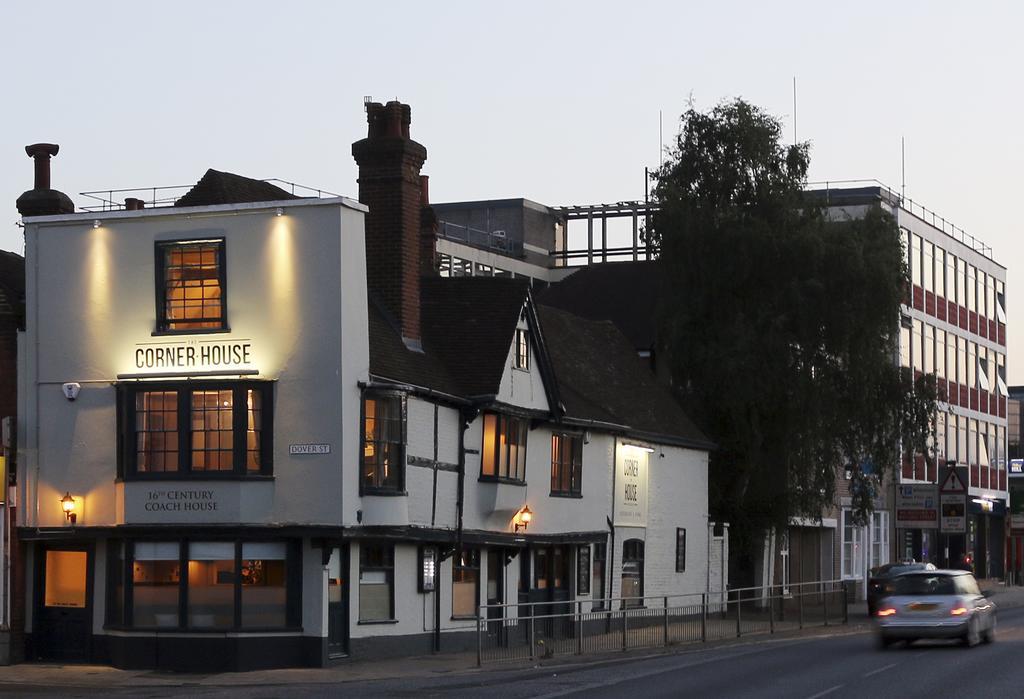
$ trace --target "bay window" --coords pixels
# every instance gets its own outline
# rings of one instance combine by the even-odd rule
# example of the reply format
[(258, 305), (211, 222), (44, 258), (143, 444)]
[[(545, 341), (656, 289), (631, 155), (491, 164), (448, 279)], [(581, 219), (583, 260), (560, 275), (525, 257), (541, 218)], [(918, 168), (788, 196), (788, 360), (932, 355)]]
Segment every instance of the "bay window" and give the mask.
[(406, 426), (406, 405), (404, 396), (400, 394), (378, 393), (367, 393), (363, 399), (363, 419), (362, 464), (360, 484), (362, 493), (404, 493)]
[(527, 420), (500, 414), (488, 413), (483, 416), (483, 443), (481, 455), (481, 479), (513, 481), (519, 483), (525, 483), (526, 448), (528, 428)]

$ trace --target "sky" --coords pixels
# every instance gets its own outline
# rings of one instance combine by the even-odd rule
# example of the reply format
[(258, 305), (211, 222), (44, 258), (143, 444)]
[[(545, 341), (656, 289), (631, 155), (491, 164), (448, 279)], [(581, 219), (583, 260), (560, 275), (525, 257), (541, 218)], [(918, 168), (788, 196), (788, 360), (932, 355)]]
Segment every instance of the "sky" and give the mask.
[(643, 199), (645, 167), (656, 167), (688, 104), (707, 110), (723, 100), (742, 97), (783, 120), (787, 134), (811, 143), (811, 181), (875, 179), (899, 189), (905, 177), (906, 194), (993, 248), (995, 260), (1008, 268), (1009, 382), (1024, 383), (1024, 354), (1017, 368), (1016, 347), (1024, 347), (1024, 306), (1014, 304), (1015, 274), (1023, 251), (1017, 207), (1018, 165), (1024, 158), (1022, 69), (1024, 4), (975, 2), (629, 2), (346, 2), (178, 1), (170, 3), (95, 2), (0, 3), (0, 82), (7, 97), (0, 132), (0, 243), (0, 248), (24, 253), (15, 199), (32, 185), (32, 166), (23, 146), (37, 142), (60, 143), (61, 152), (52, 162), (52, 185), (86, 206), (82, 191), (194, 184), (209, 167), (259, 178), (275, 177), (355, 197), (358, 190), (350, 143), (365, 136), (364, 95), (381, 102), (397, 98), (412, 106), (412, 137), (427, 147), (432, 202), (523, 197), (553, 206)]

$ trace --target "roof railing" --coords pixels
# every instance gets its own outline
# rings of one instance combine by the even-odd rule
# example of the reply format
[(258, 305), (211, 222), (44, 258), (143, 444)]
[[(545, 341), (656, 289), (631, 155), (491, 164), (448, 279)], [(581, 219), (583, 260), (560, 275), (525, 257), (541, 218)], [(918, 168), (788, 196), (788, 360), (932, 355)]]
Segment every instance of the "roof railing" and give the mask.
[(928, 208), (905, 196), (899, 191), (876, 179), (853, 179), (849, 180), (830, 180), (811, 182), (806, 183), (809, 188), (817, 188), (824, 186), (827, 198), (829, 192), (836, 185), (843, 185), (843, 188), (837, 188), (838, 192), (851, 185), (870, 186), (878, 187), (885, 194), (887, 199), (912, 215), (989, 259), (994, 261), (992, 248)]
[[(161, 186), (141, 188), (128, 188), (99, 190), (80, 192), (79, 195), (95, 202), (79, 207), (83, 212), (99, 212), (123, 210), (126, 208), (124, 198), (134, 198), (142, 200), (146, 208), (169, 207), (196, 185)], [(277, 178), (268, 178), (261, 181), (273, 184), (296, 196), (321, 198), (328, 197), (334, 198), (343, 196), (330, 191), (304, 185)]]

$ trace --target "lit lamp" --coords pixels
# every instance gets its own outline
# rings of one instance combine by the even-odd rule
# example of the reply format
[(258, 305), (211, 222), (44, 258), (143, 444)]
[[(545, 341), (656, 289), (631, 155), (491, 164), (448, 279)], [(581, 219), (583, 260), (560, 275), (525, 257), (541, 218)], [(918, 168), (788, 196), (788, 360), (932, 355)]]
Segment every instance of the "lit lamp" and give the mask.
[(516, 514), (513, 521), (514, 531), (517, 533), (521, 527), (524, 531), (532, 520), (533, 514), (528, 505), (524, 505)]
[(60, 501), (62, 509), (68, 522), (75, 525), (77, 519), (77, 515), (74, 511), (76, 506), (76, 502), (69, 492), (66, 492), (65, 496), (62, 497)]

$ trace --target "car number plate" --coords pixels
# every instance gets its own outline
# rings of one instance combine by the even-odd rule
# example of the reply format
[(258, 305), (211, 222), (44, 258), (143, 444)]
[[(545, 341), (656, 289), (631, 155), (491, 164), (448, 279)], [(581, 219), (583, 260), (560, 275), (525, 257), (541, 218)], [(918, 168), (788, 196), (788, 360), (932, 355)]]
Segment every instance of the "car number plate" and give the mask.
[(930, 611), (936, 609), (938, 605), (934, 603), (912, 603), (907, 607), (913, 611)]

